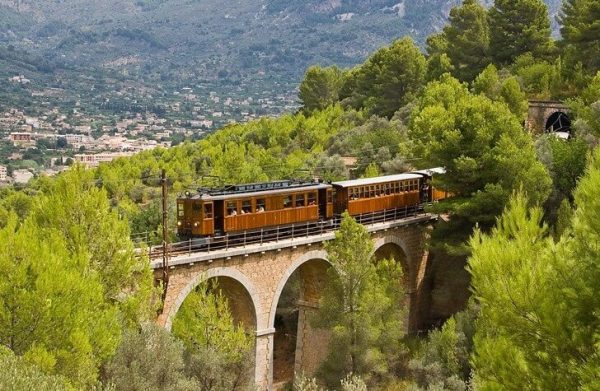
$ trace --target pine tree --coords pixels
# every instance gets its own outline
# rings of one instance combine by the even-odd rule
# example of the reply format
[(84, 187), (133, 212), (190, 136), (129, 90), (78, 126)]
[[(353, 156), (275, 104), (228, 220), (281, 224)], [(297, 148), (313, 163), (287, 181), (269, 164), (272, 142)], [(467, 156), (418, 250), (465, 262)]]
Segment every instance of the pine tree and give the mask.
[(454, 69), (453, 73), (459, 80), (466, 81), (472, 81), (489, 63), (489, 29), (486, 11), (477, 0), (464, 0), (461, 6), (453, 8), (450, 13), (449, 24), (443, 29), (447, 42), (447, 48), (446, 53), (450, 59)]
[(411, 101), (421, 88), (425, 78), (426, 66), (425, 58), (413, 41), (409, 37), (394, 41), (389, 47), (384, 47), (371, 56), (363, 65), (350, 72), (343, 89), (342, 97), (353, 107), (359, 109), (364, 108), (371, 114), (391, 118), (397, 110)]
[(212, 283), (205, 282), (197, 287), (186, 299), (178, 312), (173, 324), (173, 334), (182, 341), (187, 350), (186, 358), (188, 375), (201, 384), (201, 389), (210, 390), (235, 390), (248, 384), (250, 365), (253, 359), (250, 357), (253, 340), (241, 324), (235, 324), (229, 308), (229, 303), (220, 290), (216, 282)]
[(84, 389), (95, 384), (100, 366), (114, 353), (120, 336), (120, 326), (118, 314), (114, 307), (105, 301), (103, 294), (103, 286), (98, 274), (86, 267), (85, 254), (71, 254), (65, 240), (57, 229), (39, 229), (30, 218), (18, 228), (16, 219), (13, 215), (5, 228), (0, 230), (0, 266), (3, 271), (4, 278), (0, 280), (0, 344), (9, 348), (18, 356), (23, 356), (25, 361), (38, 367), (45, 373), (62, 375), (77, 389)]
[[(512, 191), (522, 186), (527, 189), (534, 203), (543, 202), (549, 194), (551, 181), (543, 165), (537, 160), (531, 136), (524, 132), (519, 120), (504, 104), (498, 104), (483, 95), (472, 95), (466, 86), (447, 74), (440, 81), (430, 83), (425, 90), (418, 106), (411, 119), (410, 136), (413, 142), (412, 151), (418, 156), (423, 157), (433, 166), (445, 166), (447, 171), (438, 181), (459, 198), (448, 206), (452, 216), (448, 230), (441, 229), (443, 225), (434, 231), (434, 241), (453, 246), (452, 250), (464, 252), (460, 246), (470, 235), (476, 223), (487, 229), (493, 227), (496, 217), (500, 214)], [(494, 73), (490, 67), (491, 80)]]
[(328, 356), (320, 370), (320, 375), (330, 387), (335, 387), (346, 374), (351, 373), (361, 376), (371, 384), (384, 377), (394, 368), (401, 347), (403, 308), (403, 291), (401, 287), (402, 272), (400, 266), (392, 260), (384, 260), (375, 265), (373, 261), (373, 243), (366, 229), (345, 212), (340, 229), (336, 234), (335, 240), (326, 244), (329, 260), (333, 266), (329, 271), (329, 282), (320, 301), (320, 309), (312, 320), (314, 326), (332, 330)]
[(490, 53), (495, 65), (509, 65), (517, 56), (529, 52), (535, 55), (542, 55), (549, 50), (551, 30), (547, 7), (543, 1), (539, 0), (495, 0), (494, 5), (489, 11), (490, 41)]
[(132, 325), (141, 318), (150, 316), (152, 310), (149, 303), (152, 292), (152, 274), (147, 259), (136, 256), (130, 237), (130, 232), (127, 220), (121, 219), (111, 207), (105, 190), (98, 188), (92, 172), (80, 166), (75, 166), (42, 189), (45, 194), (39, 198), (31, 213), (31, 217), (40, 228), (49, 230), (58, 229), (65, 239), (69, 252), (75, 256), (83, 256), (90, 271), (98, 274), (104, 286), (104, 294), (107, 300), (117, 305), (124, 315), (124, 320)]
[(321, 110), (335, 103), (339, 100), (339, 94), (343, 81), (343, 74), (341, 70), (335, 66), (331, 67), (323, 68), (319, 66), (312, 66), (307, 69), (303, 80), (300, 85), (299, 97), (306, 111), (310, 113), (315, 110)]
[(476, 324), (474, 366), (476, 388), (489, 389), (596, 389), (600, 381), (600, 351), (597, 331), (600, 327), (600, 299), (598, 295), (600, 272), (598, 265), (600, 258), (600, 200), (597, 195), (600, 184), (600, 150), (597, 150), (575, 193), (576, 209), (569, 225), (568, 235), (562, 235), (558, 243), (554, 243), (542, 221), (542, 211), (538, 208), (528, 208), (525, 196), (517, 193), (489, 236), (478, 231), (471, 240), (472, 256), (469, 261), (474, 296), (480, 304), (480, 312)]
[(576, 49), (576, 56), (584, 65), (589, 71), (596, 71), (600, 66), (600, 3), (595, 0), (567, 0), (563, 2), (560, 16), (561, 28), (561, 33), (565, 43), (573, 45)]

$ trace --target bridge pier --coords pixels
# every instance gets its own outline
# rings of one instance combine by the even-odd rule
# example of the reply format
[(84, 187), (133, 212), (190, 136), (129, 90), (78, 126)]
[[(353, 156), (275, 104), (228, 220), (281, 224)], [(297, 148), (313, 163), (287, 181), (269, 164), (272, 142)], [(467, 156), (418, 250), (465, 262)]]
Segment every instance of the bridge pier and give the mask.
[(297, 342), (296, 346), (294, 372), (298, 374), (314, 375), (320, 365), (326, 357), (328, 352), (322, 348), (327, 346), (331, 335), (330, 331), (321, 329), (314, 328), (310, 323), (311, 317), (318, 311), (319, 307), (318, 303), (313, 303), (300, 300), (298, 303), (298, 321)]
[[(269, 390), (273, 389), (273, 351), (275, 340), (275, 317), (280, 297), (292, 274), (298, 271), (301, 283), (300, 295), (298, 302), (298, 320), (294, 367), (297, 372), (313, 374), (327, 354), (328, 331), (313, 329), (309, 321), (311, 314), (318, 310), (318, 303), (323, 288), (327, 281), (327, 255), (323, 248), (323, 243), (334, 238), (333, 231), (320, 234), (216, 251), (192, 253), (170, 259), (169, 284), (164, 301), (163, 312), (157, 319), (157, 323), (169, 330), (178, 311), (185, 298), (203, 281), (214, 277), (227, 282), (221, 287), (232, 291), (223, 293), (233, 302), (231, 307), (234, 319), (243, 320), (248, 329), (256, 334), (254, 381), (260, 390)], [(406, 326), (409, 332), (416, 332), (422, 323), (422, 297), (426, 294), (423, 283), (427, 261), (425, 242), (430, 224), (437, 217), (430, 215), (419, 215), (394, 221), (374, 224), (366, 226), (373, 238), (376, 251), (386, 245), (397, 247), (398, 252), (391, 255), (402, 264), (405, 275), (404, 285), (407, 293), (408, 319)], [(161, 261), (153, 261), (153, 266), (157, 278), (161, 276)]]
[(256, 332), (256, 342), (255, 377), (255, 382), (258, 388), (262, 390), (271, 390), (273, 385), (273, 352), (275, 328), (263, 330)]

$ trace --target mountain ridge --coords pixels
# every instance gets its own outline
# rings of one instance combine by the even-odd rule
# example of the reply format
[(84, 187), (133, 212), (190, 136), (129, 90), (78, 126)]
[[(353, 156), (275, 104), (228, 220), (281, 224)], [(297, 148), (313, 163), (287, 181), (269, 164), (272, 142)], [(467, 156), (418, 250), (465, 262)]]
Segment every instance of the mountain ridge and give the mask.
[[(213, 78), (224, 72), (235, 77), (239, 73), (272, 72), (298, 78), (309, 64), (351, 66), (361, 62), (376, 49), (403, 35), (409, 35), (422, 46), (426, 37), (443, 26), (450, 10), (460, 0), (304, 0), (291, 3), (283, 0), (262, 0), (258, 2), (202, 0), (107, 0), (98, 3), (80, 0), (0, 0), (0, 22), (8, 27), (0, 36), (0, 41), (65, 64), (117, 69), (142, 74), (168, 74), (170, 70), (184, 71), (194, 67), (194, 76)], [(30, 21), (26, 27), (10, 21), (20, 19)], [(558, 0), (549, 0), (551, 11), (555, 12)]]

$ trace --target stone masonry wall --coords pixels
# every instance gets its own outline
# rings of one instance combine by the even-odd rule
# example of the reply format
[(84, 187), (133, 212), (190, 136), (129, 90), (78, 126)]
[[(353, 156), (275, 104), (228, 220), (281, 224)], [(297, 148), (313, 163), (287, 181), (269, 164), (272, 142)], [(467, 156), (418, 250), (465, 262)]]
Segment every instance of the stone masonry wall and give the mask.
[[(190, 263), (173, 267), (169, 271), (169, 282), (162, 314), (157, 318), (157, 323), (170, 330), (176, 313), (186, 297), (200, 282), (210, 278), (223, 277), (237, 281), (247, 292), (244, 306), (249, 306), (254, 315), (252, 319), (256, 338), (255, 382), (260, 389), (272, 389), (272, 368), (275, 313), (280, 296), (287, 281), (294, 271), (310, 260), (318, 259), (326, 260), (326, 254), (321, 243), (314, 243), (243, 255)], [(400, 247), (407, 257), (407, 291), (410, 297), (408, 330), (414, 333), (420, 326), (420, 316), (422, 310), (419, 306), (423, 292), (422, 282), (427, 264), (427, 252), (424, 245), (427, 226), (422, 224), (413, 224), (396, 228), (384, 229), (372, 233), (376, 249), (388, 243), (393, 243)], [(326, 353), (323, 348), (328, 334), (318, 330), (312, 330), (306, 321), (299, 322), (296, 354), (298, 369), (310, 373), (314, 371)], [(303, 300), (313, 307), (318, 301), (318, 293), (315, 289), (323, 282), (321, 273), (303, 271), (306, 289)], [(232, 315), (248, 320), (248, 311), (237, 310), (243, 313)], [(240, 302), (231, 308), (240, 308)], [(240, 299), (243, 295), (237, 294), (233, 296)], [(160, 270), (156, 270), (157, 278), (160, 274)], [(307, 306), (299, 306), (306, 310)]]

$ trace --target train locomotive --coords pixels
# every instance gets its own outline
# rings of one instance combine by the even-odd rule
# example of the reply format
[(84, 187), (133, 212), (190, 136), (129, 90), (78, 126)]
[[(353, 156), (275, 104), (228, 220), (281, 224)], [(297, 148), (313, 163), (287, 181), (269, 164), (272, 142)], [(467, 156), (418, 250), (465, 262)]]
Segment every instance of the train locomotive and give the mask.
[(316, 181), (279, 181), (228, 186), (220, 189), (200, 189), (197, 194), (187, 194), (177, 197), (177, 234), (183, 240), (194, 238), (206, 238), (279, 227), (283, 229), (299, 224), (324, 223), (338, 217), (346, 210), (353, 217), (379, 212), (410, 209), (415, 213), (421, 209), (424, 204), (449, 197), (448, 193), (431, 187), (432, 176), (445, 173), (443, 167), (400, 174), (328, 183)]

